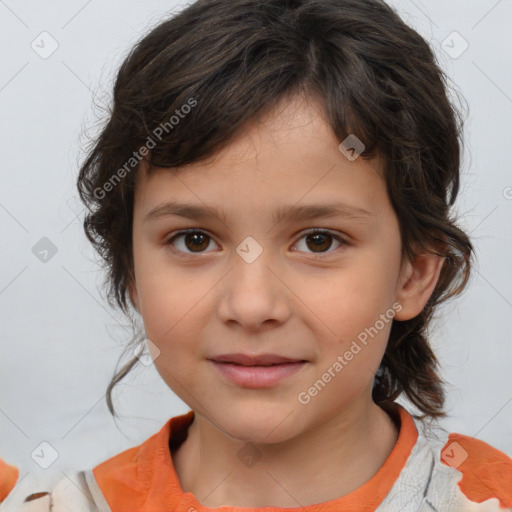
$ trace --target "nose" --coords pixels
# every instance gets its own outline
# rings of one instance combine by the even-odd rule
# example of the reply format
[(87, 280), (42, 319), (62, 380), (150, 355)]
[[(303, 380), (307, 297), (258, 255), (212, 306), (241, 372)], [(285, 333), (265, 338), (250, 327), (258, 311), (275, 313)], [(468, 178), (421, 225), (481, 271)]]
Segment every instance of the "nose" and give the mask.
[[(230, 264), (231, 269), (222, 281), (218, 306), (218, 316), (225, 323), (237, 324), (249, 331), (261, 330), (264, 325), (272, 324), (279, 325), (285, 322), (289, 318), (291, 310), (290, 297), (293, 296), (288, 286), (281, 266), (272, 257), (270, 250), (262, 250), (254, 259), (254, 252), (250, 258), (243, 251), (244, 247), (242, 243), (231, 259)], [(248, 250), (254, 250), (254, 246)]]

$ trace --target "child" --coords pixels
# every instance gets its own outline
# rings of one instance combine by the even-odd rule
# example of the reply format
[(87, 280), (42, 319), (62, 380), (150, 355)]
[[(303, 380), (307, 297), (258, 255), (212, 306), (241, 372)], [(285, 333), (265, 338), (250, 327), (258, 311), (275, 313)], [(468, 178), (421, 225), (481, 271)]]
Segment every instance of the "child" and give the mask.
[[(219, 510), (406, 512), (421, 511), (497, 511), (512, 507), (512, 459), (488, 444), (463, 434), (449, 434), (431, 423), (445, 415), (443, 383), (426, 334), (433, 313), (442, 302), (463, 292), (470, 274), (473, 245), (449, 214), (459, 190), (461, 120), (446, 96), (444, 78), (427, 43), (381, 0), (199, 0), (158, 26), (137, 44), (118, 71), (111, 116), (80, 170), (78, 188), (89, 211), (84, 224), (86, 234), (107, 263), (110, 296), (127, 315), (133, 306), (144, 321), (145, 340), (159, 375), (190, 408), (189, 413), (172, 418), (148, 440), (47, 489), (14, 486), (18, 469), (3, 463), (1, 511), (200, 511)], [(138, 355), (115, 375), (106, 395), (112, 415), (111, 390), (139, 360)], [(402, 393), (418, 413), (414, 415), (395, 401)]]

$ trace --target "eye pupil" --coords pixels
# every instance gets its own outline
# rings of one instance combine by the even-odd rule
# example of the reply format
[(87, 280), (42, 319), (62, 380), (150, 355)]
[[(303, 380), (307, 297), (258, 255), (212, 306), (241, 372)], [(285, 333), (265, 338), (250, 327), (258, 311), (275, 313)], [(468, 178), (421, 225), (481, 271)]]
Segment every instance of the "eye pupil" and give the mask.
[[(326, 239), (330, 238), (332, 236), (328, 234), (313, 234), (308, 236), (307, 237), (308, 240), (313, 239), (315, 240), (313, 248), (308, 245), (310, 249), (316, 248), (314, 249), (329, 249), (331, 245), (331, 243), (330, 242), (326, 244)], [(325, 247), (323, 246), (328, 245)]]
[[(196, 232), (192, 233), (187, 233), (185, 236), (185, 243), (188, 249), (193, 250), (193, 248), (200, 250), (207, 248), (209, 243), (207, 239), (209, 239), (208, 235), (201, 233)], [(189, 246), (189, 242), (192, 242), (192, 247)], [(201, 242), (197, 243), (201, 239), (203, 240), (202, 244)], [(206, 244), (205, 242), (206, 239)]]

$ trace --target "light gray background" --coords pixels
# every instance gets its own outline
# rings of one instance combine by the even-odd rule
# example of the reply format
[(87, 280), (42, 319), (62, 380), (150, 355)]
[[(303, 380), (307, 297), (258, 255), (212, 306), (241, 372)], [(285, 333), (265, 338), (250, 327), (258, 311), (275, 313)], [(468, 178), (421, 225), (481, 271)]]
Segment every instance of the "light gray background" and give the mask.
[[(179, 10), (184, 3), (160, 0), (140, 1), (28, 1), (0, 0), (0, 88), (2, 160), (0, 198), (1, 254), (0, 281), (1, 348), (0, 369), (0, 457), (20, 468), (22, 478), (29, 473), (56, 480), (61, 470), (89, 468), (156, 433), (169, 417), (186, 412), (189, 408), (168, 389), (152, 366), (141, 367), (116, 388), (117, 408), (124, 418), (116, 424), (109, 414), (103, 397), (127, 335), (125, 319), (117, 312), (110, 310), (99, 290), (103, 277), (82, 230), (83, 209), (74, 186), (86, 129), (93, 133), (97, 114), (92, 105), (94, 99), (100, 104), (110, 93), (113, 74), (133, 42), (173, 10)], [(462, 187), (457, 209), (476, 246), (478, 263), (466, 294), (445, 308), (431, 335), (444, 370), (443, 375), (449, 382), (447, 408), (451, 416), (441, 424), (447, 429), (479, 438), (512, 455), (512, 266), (512, 175), (511, 171), (512, 99), (512, 0), (391, 1), (409, 24), (431, 41), (440, 63), (469, 104)], [(57, 450), (59, 458), (45, 471), (30, 456), (44, 440)], [(44, 30), (59, 43), (56, 51), (44, 60), (30, 46)], [(31, 250), (42, 237), (48, 237), (59, 251), (44, 264)], [(456, 30), (470, 47), (455, 59), (442, 48), (448, 44), (459, 53), (463, 42), (449, 35)]]

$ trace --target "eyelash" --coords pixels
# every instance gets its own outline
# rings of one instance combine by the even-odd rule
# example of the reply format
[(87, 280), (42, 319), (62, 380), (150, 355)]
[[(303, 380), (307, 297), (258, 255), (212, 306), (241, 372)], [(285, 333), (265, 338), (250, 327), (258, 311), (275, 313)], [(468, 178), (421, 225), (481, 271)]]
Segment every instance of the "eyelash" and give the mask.
[[(338, 249), (350, 244), (343, 238), (326, 229), (314, 228), (306, 232), (303, 232), (299, 238), (298, 241), (310, 235), (321, 234), (327, 234), (340, 243), (339, 247), (333, 250), (329, 250), (325, 252), (313, 253), (306, 253), (314, 258), (322, 258)], [(191, 229), (179, 231), (164, 242), (165, 245), (172, 246), (173, 242), (179, 237), (191, 233), (201, 233), (213, 240), (213, 238), (207, 233), (199, 229), (191, 228)], [(197, 253), (181, 251), (173, 248), (173, 251), (185, 258), (207, 253), (208, 251), (197, 252)]]

